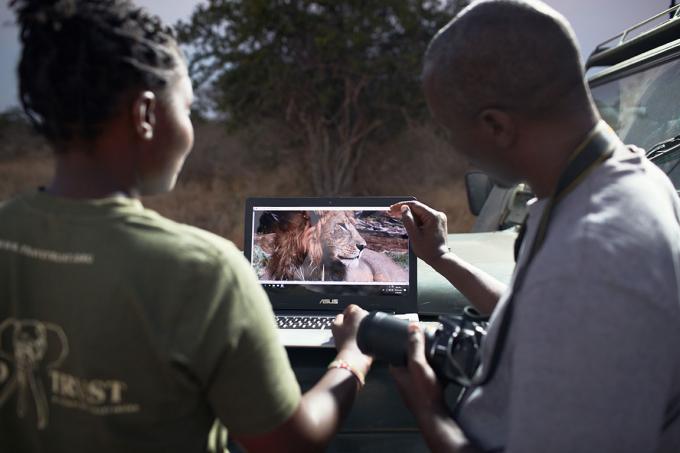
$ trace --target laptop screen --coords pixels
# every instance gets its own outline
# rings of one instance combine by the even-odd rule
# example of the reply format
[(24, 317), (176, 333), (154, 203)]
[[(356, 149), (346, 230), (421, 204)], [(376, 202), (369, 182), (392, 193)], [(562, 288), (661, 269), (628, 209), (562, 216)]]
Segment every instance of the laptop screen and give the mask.
[[(387, 207), (364, 206), (253, 206), (249, 223), (252, 227), (249, 259), (261, 283), (269, 293), (298, 294), (302, 291), (324, 294), (330, 296), (363, 296), (372, 295), (400, 297), (409, 294), (409, 243), (406, 231), (400, 219), (390, 216)], [(328, 304), (338, 303), (333, 299), (328, 299)]]

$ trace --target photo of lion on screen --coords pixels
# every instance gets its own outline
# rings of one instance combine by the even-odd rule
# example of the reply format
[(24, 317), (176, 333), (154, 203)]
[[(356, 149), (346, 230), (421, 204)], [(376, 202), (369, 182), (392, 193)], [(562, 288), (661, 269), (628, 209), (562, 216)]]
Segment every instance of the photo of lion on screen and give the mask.
[(261, 281), (275, 281), (396, 282), (403, 283), (409, 281), (408, 260), (408, 240), (406, 231), (401, 221), (390, 216), (384, 211), (349, 211), (327, 210), (323, 211), (275, 211), (257, 212), (254, 221), (255, 232), (253, 243), (252, 263)]

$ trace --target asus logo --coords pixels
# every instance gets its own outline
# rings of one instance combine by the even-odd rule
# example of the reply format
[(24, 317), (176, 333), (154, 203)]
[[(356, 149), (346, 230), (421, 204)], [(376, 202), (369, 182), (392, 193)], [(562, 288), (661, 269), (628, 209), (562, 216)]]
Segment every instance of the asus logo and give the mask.
[(323, 305), (337, 305), (339, 304), (339, 300), (337, 299), (321, 299), (319, 303)]

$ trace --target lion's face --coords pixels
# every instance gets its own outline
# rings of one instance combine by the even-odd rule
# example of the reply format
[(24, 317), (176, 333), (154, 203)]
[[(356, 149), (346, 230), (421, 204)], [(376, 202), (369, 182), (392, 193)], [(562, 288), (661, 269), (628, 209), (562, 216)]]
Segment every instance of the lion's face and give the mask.
[(268, 279), (279, 280), (332, 280), (339, 281), (344, 279), (347, 267), (358, 263), (362, 250), (368, 245), (356, 228), (356, 220), (352, 211), (286, 211), (262, 215), (258, 229), (258, 234), (273, 234), (270, 245), (271, 253), (266, 272)]
[(356, 221), (352, 212), (342, 211), (329, 211), (324, 212), (320, 220), (320, 240), (324, 257), (328, 260), (353, 260), (359, 258), (361, 251), (366, 247), (367, 243), (358, 232), (355, 226)]

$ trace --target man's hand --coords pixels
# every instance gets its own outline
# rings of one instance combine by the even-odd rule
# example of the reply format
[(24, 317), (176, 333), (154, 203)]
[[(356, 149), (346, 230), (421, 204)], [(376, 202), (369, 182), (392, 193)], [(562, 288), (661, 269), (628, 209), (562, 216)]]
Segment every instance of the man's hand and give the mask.
[(408, 201), (395, 204), (390, 209), (390, 215), (401, 218), (406, 229), (415, 254), (442, 275), (484, 314), (491, 314), (501, 296), (506, 289), (505, 285), (496, 279), (457, 256), (449, 250), (447, 242), (448, 235), (446, 215), (416, 201)]
[(401, 218), (410, 238), (411, 244), (416, 255), (427, 263), (434, 267), (437, 262), (449, 251), (447, 243), (447, 237), (448, 233), (447, 224), (447, 218), (445, 214), (435, 210), (417, 201), (404, 202), (398, 203), (390, 207), (390, 214)]
[(437, 379), (434, 371), (427, 361), (425, 355), (425, 341), (423, 333), (418, 324), (412, 323), (409, 327), (408, 350), (408, 362), (407, 367), (391, 367), (390, 371), (396, 382), (401, 395), (406, 405), (418, 419), (430, 417), (434, 414), (446, 413), (442, 386)]
[(361, 321), (368, 313), (368, 312), (355, 305), (349, 305), (342, 314), (337, 315), (332, 327), (336, 348), (338, 352), (338, 357), (346, 361), (366, 375), (372, 363), (372, 358), (362, 353), (357, 344), (356, 339), (359, 325)]
[(417, 324), (410, 324), (409, 329), (408, 356), (408, 366), (404, 368), (391, 367), (390, 371), (394, 378), (404, 401), (415, 417), (426, 442), (433, 453), (478, 453), (479, 451), (470, 444), (463, 433), (453, 420), (445, 404), (442, 387), (437, 379), (434, 371), (426, 360), (424, 335)]

